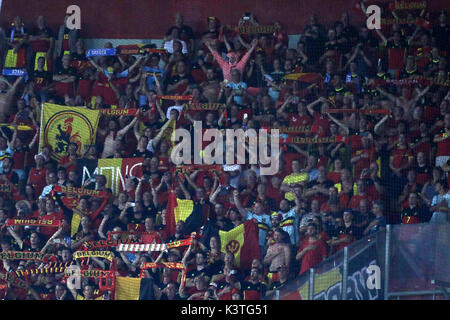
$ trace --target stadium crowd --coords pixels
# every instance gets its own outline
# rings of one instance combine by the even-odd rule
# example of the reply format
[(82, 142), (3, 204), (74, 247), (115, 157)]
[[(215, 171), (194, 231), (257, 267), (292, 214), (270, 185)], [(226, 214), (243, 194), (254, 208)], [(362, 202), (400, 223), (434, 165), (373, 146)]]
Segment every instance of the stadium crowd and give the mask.
[[(242, 33), (223, 27), (219, 17), (207, 17), (207, 30), (194, 30), (185, 24), (183, 14), (176, 14), (173, 26), (164, 34), (163, 53), (86, 57), (85, 45), (81, 35), (63, 25), (56, 31), (48, 27), (44, 16), (39, 16), (36, 22), (15, 18), (10, 27), (2, 31), (2, 67), (6, 69), (27, 69), (27, 76), (4, 75), (0, 80), (0, 190), (1, 250), (41, 252), (49, 255), (45, 260), (9, 259), (2, 254), (0, 290), (3, 299), (83, 300), (112, 298), (99, 287), (99, 278), (83, 278), (82, 288), (78, 291), (67, 287), (65, 272), (17, 275), (16, 271), (71, 264), (73, 252), (83, 250), (84, 242), (109, 239), (108, 232), (114, 231), (113, 240), (125, 234), (152, 243), (168, 243), (195, 235), (191, 245), (160, 252), (119, 252), (116, 247), (101, 248), (113, 252), (113, 262), (103, 257), (82, 258), (81, 269), (109, 269), (113, 263), (119, 276), (153, 278), (151, 296), (155, 299), (260, 299), (353, 242), (385, 228), (386, 224), (447, 223), (450, 205), (449, 183), (450, 154), (449, 27), (446, 12), (421, 12), (423, 19), (416, 10), (407, 13), (407, 23), (385, 26), (380, 30), (368, 30), (366, 25), (353, 25), (346, 11), (336, 23), (325, 26), (313, 14), (294, 49), (288, 46), (289, 40), (280, 22), (273, 33)], [(258, 165), (224, 165), (220, 173), (199, 168), (174, 174), (170, 154), (170, 141), (164, 138), (164, 131), (174, 120), (177, 127), (193, 131), (193, 121), (201, 121), (204, 129), (303, 128), (303, 132), (282, 133), (279, 171), (273, 176), (262, 176)], [(52, 150), (61, 146), (45, 145), (39, 148), (42, 103), (70, 106), (85, 106), (90, 109), (139, 108), (136, 116), (101, 116), (95, 144), (81, 152), (77, 143), (71, 142), (64, 145), (67, 154), (58, 161), (51, 157)], [(144, 157), (142, 177), (126, 177), (125, 189), (113, 196), (104, 175), (97, 175), (82, 184), (76, 162), (83, 158), (89, 159)], [(258, 228), (260, 259), (254, 259), (248, 269), (238, 268), (233, 251), (223, 252), (219, 234), (239, 226), (249, 219), (255, 221)], [(202, 208), (194, 223), (178, 221), (173, 235), (166, 233), (166, 211), (169, 195), (173, 191), (178, 199), (191, 200)], [(194, 103), (220, 103), (224, 107), (208, 110), (186, 110), (187, 101), (160, 100), (164, 95), (191, 96)], [(7, 225), (8, 219), (35, 219), (65, 221), (60, 227)], [(106, 192), (110, 197), (66, 195), (55, 190), (56, 186), (92, 189)], [(140, 270), (143, 262), (182, 262), (186, 270), (163, 268)], [(237, 24), (258, 26), (257, 18), (250, 13), (242, 16)], [(307, 139), (303, 144), (287, 139), (293, 136)], [(113, 48), (112, 43), (105, 43), (104, 48)]]

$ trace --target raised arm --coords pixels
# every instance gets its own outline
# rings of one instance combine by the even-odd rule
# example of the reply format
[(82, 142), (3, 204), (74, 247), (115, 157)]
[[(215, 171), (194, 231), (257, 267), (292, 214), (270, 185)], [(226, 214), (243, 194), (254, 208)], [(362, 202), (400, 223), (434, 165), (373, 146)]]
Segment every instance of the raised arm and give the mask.
[(246, 48), (248, 50), (250, 50), (251, 46), (251, 45), (244, 41), (240, 35), (240, 33), (237, 37), (242, 46)]
[(11, 149), (15, 148), (14, 147), (18, 132), (18, 128), (17, 124), (16, 119), (14, 119), (13, 126), (14, 128), (13, 135), (10, 141), (8, 141), (8, 147)]
[(117, 135), (117, 138), (120, 139), (131, 129), (138, 120), (139, 114), (140, 114), (140, 110), (138, 110), (137, 113), (131, 122), (126, 126), (119, 131)]
[(374, 132), (377, 133), (380, 127), (389, 117), (389, 115), (385, 115), (374, 127)]
[(144, 57), (145, 56), (140, 56), (135, 62), (128, 70), (129, 73), (132, 73), (137, 66), (141, 63)]
[(381, 88), (379, 87), (377, 87), (377, 89), (380, 93), (381, 94), (384, 96), (385, 96), (391, 101), (395, 103), (396, 101), (396, 97), (393, 95), (387, 92)]
[(48, 247), (52, 244), (53, 244), (54, 239), (55, 239), (62, 233), (63, 229), (63, 228), (61, 225), (56, 232), (52, 235), (41, 250), (40, 252), (43, 253), (45, 253)]
[(220, 184), (210, 195), (209, 198), (210, 204), (211, 202), (214, 206), (216, 203), (216, 199), (221, 190)]
[(141, 136), (141, 134), (139, 132), (139, 122), (135, 122), (135, 124), (133, 126), (133, 131), (137, 141), (139, 141), (139, 140)]
[(106, 224), (109, 219), (109, 216), (107, 215), (105, 215), (102, 220), (100, 225), (98, 229), (98, 233), (101, 239), (107, 239), (107, 237), (105, 233), (105, 228)]
[(166, 120), (166, 115), (163, 111), (161, 105), (161, 103), (158, 98), (157, 100), (156, 98), (155, 102), (156, 108), (158, 111), (159, 115), (161, 119), (162, 120)]
[(314, 110), (313, 107), (314, 107), (318, 104), (323, 101), (322, 97), (319, 97), (318, 99), (312, 102), (306, 106), (307, 109), (311, 116), (315, 115), (314, 114)]
[(245, 66), (248, 60), (255, 49), (258, 43), (258, 40), (256, 39), (254, 39), (250, 48), (241, 59), (238, 64), (238, 67), (239, 65), (242, 69)]
[(238, 190), (234, 190), (233, 192), (233, 196), (235, 204), (240, 213), (244, 220), (246, 220), (248, 213), (248, 211), (243, 207), (239, 198), (239, 192)]
[(89, 61), (95, 69), (96, 69), (100, 72), (103, 72), (103, 70), (90, 56), (88, 59)]
[(164, 132), (170, 124), (171, 124), (176, 120), (172, 119), (166, 122), (160, 130), (156, 137), (152, 139), (149, 143), (153, 143), (152, 144), (153, 149), (156, 149), (161, 139), (164, 134)]
[(345, 130), (346, 131), (346, 135), (349, 135), (349, 128), (341, 122), (333, 117), (332, 115), (327, 112), (328, 113), (326, 113), (329, 118), (339, 126)]
[[(225, 34), (223, 32), (222, 37), (222, 38), (224, 42), (227, 49), (227, 53), (228, 52), (232, 51), (232, 47), (231, 47)], [(223, 31), (223, 26), (221, 28)]]
[(11, 106), (13, 97), (16, 93), (19, 86), (19, 85), (23, 79), (23, 76), (19, 77), (18, 77), (14, 83), (9, 89), (5, 95), (5, 101), (3, 109), (0, 109), (3, 113), (8, 114), (10, 113), (9, 110)]
[(289, 104), (290, 103), (293, 101), (293, 97), (295, 96), (292, 95), (288, 97), (280, 107), (281, 108), (278, 108), (276, 112), (278, 113), (276, 114), (281, 114), (284, 110)]
[(64, 218), (70, 225), (73, 214), (73, 211), (66, 207), (61, 198), (57, 193), (54, 193), (55, 198), (58, 205), (61, 209), (64, 216)]
[(220, 55), (215, 48), (214, 49), (209, 41), (205, 41), (205, 44), (206, 46), (212, 54), (216, 60), (219, 64), (220, 65), (225, 64), (227, 63)]
[(178, 184), (182, 190), (184, 195), (186, 199), (187, 200), (191, 200), (191, 196), (187, 189), (186, 188), (184, 184), (177, 175), (177, 180)]
[(199, 189), (198, 188), (198, 187), (192, 180), (189, 175), (185, 173), (184, 176), (189, 185), (195, 190)]
[(20, 237), (14, 230), (13, 226), (8, 226), (7, 229), (11, 236), (14, 238), (18, 245), (21, 250), (23, 247), (23, 241)]

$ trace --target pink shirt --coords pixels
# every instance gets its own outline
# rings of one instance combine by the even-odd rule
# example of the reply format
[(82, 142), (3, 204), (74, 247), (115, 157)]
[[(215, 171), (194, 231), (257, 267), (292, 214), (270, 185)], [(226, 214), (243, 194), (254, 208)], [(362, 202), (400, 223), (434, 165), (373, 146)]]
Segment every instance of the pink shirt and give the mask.
[(234, 68), (240, 70), (241, 74), (242, 74), (246, 64), (251, 54), (247, 51), (245, 55), (242, 57), (240, 61), (234, 64), (231, 64), (224, 60), (217, 51), (213, 51), (212, 53), (214, 57), (220, 66), (221, 67), (224, 79), (225, 80), (231, 81), (231, 72)]

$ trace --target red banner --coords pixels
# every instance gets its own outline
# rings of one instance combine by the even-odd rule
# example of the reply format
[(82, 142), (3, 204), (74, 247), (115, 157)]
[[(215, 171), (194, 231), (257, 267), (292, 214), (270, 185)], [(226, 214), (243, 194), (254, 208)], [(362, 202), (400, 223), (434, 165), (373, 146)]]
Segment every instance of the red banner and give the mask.
[(138, 110), (137, 108), (131, 108), (127, 109), (122, 108), (118, 109), (99, 109), (100, 113), (104, 115), (111, 116), (124, 116), (122, 115), (129, 116), (133, 116), (137, 114)]
[(189, 103), (186, 108), (186, 110), (220, 110), (225, 108), (226, 106), (225, 104), (219, 103)]
[(382, 85), (386, 84), (389, 85), (404, 86), (408, 86), (427, 85), (425, 86), (433, 85), (450, 86), (450, 80), (441, 80), (437, 78), (428, 78), (421, 76), (414, 76), (404, 79), (389, 79), (383, 80), (385, 79), (378, 79), (374, 82), (378, 85)]
[(313, 138), (293, 137), (288, 137), (284, 139), (281, 139), (280, 143), (301, 144), (317, 144), (328, 143), (345, 142), (345, 136), (341, 135), (337, 135), (339, 136), (325, 137)]
[(134, 244), (139, 242), (136, 240), (130, 240), (126, 241), (118, 240), (100, 240), (98, 241), (88, 241), (83, 243), (84, 247), (89, 250), (97, 248), (112, 247), (118, 246), (121, 244)]
[(225, 174), (221, 165), (184, 165), (182, 166), (172, 167), (171, 170), (172, 175), (181, 175), (182, 182), (186, 178), (182, 175), (186, 174), (190, 175), (189, 174), (196, 170), (200, 170), (205, 171), (211, 176), (214, 177), (217, 172), (219, 180), (221, 184), (225, 183), (225, 178), (226, 178)]
[(5, 225), (6, 226), (11, 226), (15, 225), (22, 226), (37, 226), (54, 227), (58, 227), (62, 225), (62, 221), (60, 220), (51, 220), (31, 219), (8, 219)]
[(425, 1), (396, 1), (398, 2), (390, 3), (389, 6), (389, 10), (393, 11), (412, 10), (419, 10), (426, 9), (427, 7), (427, 2)]
[(107, 197), (111, 196), (111, 194), (107, 192), (89, 189), (60, 186), (53, 186), (53, 191), (62, 193), (66, 194), (70, 194), (74, 195), (83, 196), (87, 195), (88, 196), (93, 196), (101, 198), (107, 198)]
[(391, 114), (390, 110), (382, 109), (328, 109), (327, 113), (351, 113), (370, 114), (380, 114), (389, 115)]
[(160, 268), (179, 269), (181, 270), (185, 268), (184, 267), (182, 263), (178, 262), (164, 262), (158, 263), (146, 262), (148, 263), (143, 263), (141, 266), (141, 270), (156, 268)]
[(311, 126), (297, 126), (293, 127), (280, 127), (279, 130), (280, 133), (291, 134), (303, 133), (307, 133), (311, 132), (312, 128)]
[(234, 31), (243, 34), (272, 34), (278, 30), (278, 29), (275, 25), (255, 26), (244, 25), (238, 26), (226, 25), (226, 29)]
[(162, 95), (157, 95), (156, 97), (157, 99), (166, 100), (187, 100), (189, 101), (193, 99), (193, 96), (191, 95), (185, 95), (187, 96), (181, 95), (166, 95), (160, 96)]
[(124, 55), (132, 55), (150, 53), (158, 53), (160, 54), (168, 52), (164, 49), (146, 48), (140, 48), (138, 44), (137, 47), (128, 47), (120, 48), (120, 45), (117, 49), (117, 54)]

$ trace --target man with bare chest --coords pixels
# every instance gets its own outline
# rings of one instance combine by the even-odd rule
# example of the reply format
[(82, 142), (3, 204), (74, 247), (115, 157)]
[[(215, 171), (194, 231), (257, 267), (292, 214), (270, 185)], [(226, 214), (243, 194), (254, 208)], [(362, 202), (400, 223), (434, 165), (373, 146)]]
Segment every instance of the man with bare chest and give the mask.
[(216, 103), (218, 101), (219, 93), (221, 88), (220, 83), (216, 78), (216, 74), (213, 68), (208, 68), (206, 74), (206, 76), (207, 80), (200, 84), (203, 89), (203, 95), (207, 98), (208, 102), (212, 103)]
[(269, 272), (277, 272), (280, 266), (289, 266), (291, 258), (291, 251), (289, 245), (283, 241), (283, 235), (282, 230), (279, 229), (275, 231), (273, 236), (275, 243), (274, 243), (268, 247), (266, 255), (264, 258), (263, 263), (269, 266)]
[(110, 120), (108, 124), (108, 128), (105, 130), (99, 130), (99, 134), (104, 137), (104, 148), (102, 154), (102, 158), (112, 157), (117, 149), (117, 142), (120, 142), (125, 135), (134, 125), (138, 119), (139, 111), (131, 122), (126, 126), (120, 130), (118, 130), (119, 126), (115, 120)]

